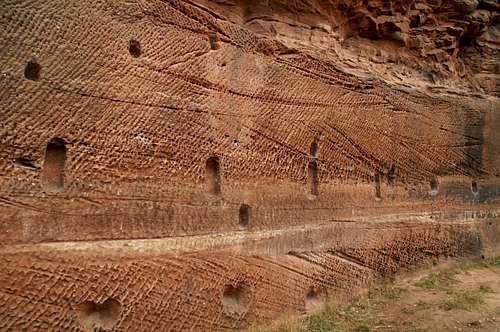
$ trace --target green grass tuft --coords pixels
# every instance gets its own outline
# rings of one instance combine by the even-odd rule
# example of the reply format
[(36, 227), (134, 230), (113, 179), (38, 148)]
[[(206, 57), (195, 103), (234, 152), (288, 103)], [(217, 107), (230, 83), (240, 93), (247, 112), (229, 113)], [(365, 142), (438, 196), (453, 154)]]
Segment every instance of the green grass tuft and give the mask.
[(371, 332), (371, 330), (368, 326), (364, 325), (360, 325), (355, 328), (354, 328), (353, 332)]
[(382, 287), (377, 287), (369, 291), (368, 295), (369, 299), (381, 301), (385, 302), (388, 301), (395, 301), (400, 300), (402, 295), (408, 291), (406, 288), (403, 288), (391, 286), (384, 286)]
[(401, 312), (405, 314), (413, 314), (417, 312), (418, 311), (429, 309), (433, 306), (429, 303), (424, 301), (419, 300), (418, 302), (410, 306), (407, 306), (401, 309)]
[(479, 292), (484, 294), (485, 293), (495, 293), (495, 291), (488, 285), (481, 285), (479, 288)]
[(489, 266), (500, 266), (500, 255), (496, 256), (494, 256), (486, 259), (485, 263)]
[(442, 308), (447, 311), (452, 310), (467, 310), (469, 311), (484, 303), (484, 299), (485, 293), (479, 289), (475, 290), (457, 291), (449, 292), (449, 296), (447, 300), (443, 303)]
[(306, 326), (307, 331), (316, 332), (329, 332), (335, 329), (336, 325), (332, 317), (330, 317), (323, 315), (314, 315), (306, 318), (304, 322)]
[(456, 269), (447, 269), (436, 273), (432, 273), (416, 282), (415, 286), (428, 290), (433, 289), (445, 289), (454, 284), (457, 283), (456, 275), (459, 273)]

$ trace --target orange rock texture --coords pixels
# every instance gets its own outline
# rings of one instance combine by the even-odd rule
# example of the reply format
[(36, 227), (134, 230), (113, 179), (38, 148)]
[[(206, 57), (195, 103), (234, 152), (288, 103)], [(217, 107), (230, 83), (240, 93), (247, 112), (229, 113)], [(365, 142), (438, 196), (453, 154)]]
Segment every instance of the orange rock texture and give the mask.
[(121, 0), (43, 1), (9, 0), (2, 2), (0, 41), (1, 82), (0, 99), (0, 331), (214, 331), (243, 329), (251, 324), (275, 319), (285, 313), (304, 313), (320, 306), (330, 297), (348, 298), (374, 283), (449, 257), (484, 257), (500, 250), (500, 8), (496, 0), (361, 1), (307, 0), (213, 0)]

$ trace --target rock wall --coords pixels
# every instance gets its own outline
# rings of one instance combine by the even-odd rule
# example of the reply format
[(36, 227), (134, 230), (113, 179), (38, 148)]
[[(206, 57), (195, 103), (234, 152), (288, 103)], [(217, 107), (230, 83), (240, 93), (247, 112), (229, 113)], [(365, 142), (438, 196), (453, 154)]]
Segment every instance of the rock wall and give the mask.
[(278, 1), (11, 1), (4, 2), (0, 22), (1, 104), (0, 159), (0, 302), (0, 330), (160, 330), (164, 331), (240, 329), (287, 312), (298, 313), (311, 310), (330, 297), (347, 298), (372, 283), (444, 258), (467, 256), (480, 257), (496, 251), (500, 242), (500, 124), (498, 78), (499, 5), (492, 1)]

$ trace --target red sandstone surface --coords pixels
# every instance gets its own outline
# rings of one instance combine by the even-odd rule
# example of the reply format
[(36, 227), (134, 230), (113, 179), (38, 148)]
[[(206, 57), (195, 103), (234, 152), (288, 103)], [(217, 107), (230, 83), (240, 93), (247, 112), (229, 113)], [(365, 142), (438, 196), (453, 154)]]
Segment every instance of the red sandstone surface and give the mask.
[(0, 121), (0, 330), (15, 331), (213, 331), (242, 329), (253, 323), (275, 319), (285, 312), (300, 314), (329, 297), (347, 298), (377, 281), (393, 278), (397, 273), (420, 268), (444, 258), (489, 256), (500, 249), (500, 198), (499, 4), (492, 0), (362, 1), (305, 0), (229, 1), (126, 0), (39, 1), (3, 0), (0, 18), (1, 61)]

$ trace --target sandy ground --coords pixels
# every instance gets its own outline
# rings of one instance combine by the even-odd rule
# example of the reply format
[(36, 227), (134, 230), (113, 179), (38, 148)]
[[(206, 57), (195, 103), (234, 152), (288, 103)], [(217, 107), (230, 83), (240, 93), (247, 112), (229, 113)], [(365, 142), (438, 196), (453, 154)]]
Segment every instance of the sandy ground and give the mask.
[[(500, 331), (500, 267), (496, 266), (466, 271), (455, 276), (455, 281), (443, 287), (432, 287), (428, 289), (417, 286), (420, 281), (413, 279), (408, 279), (398, 285), (408, 290), (402, 295), (400, 300), (392, 303), (384, 310), (380, 312), (380, 316), (385, 316), (387, 325), (391, 325), (395, 328), (380, 328), (375, 330), (413, 331), (487, 331), (496, 332)], [(470, 304), (468, 300), (460, 296), (464, 294), (478, 294), (480, 303)]]

